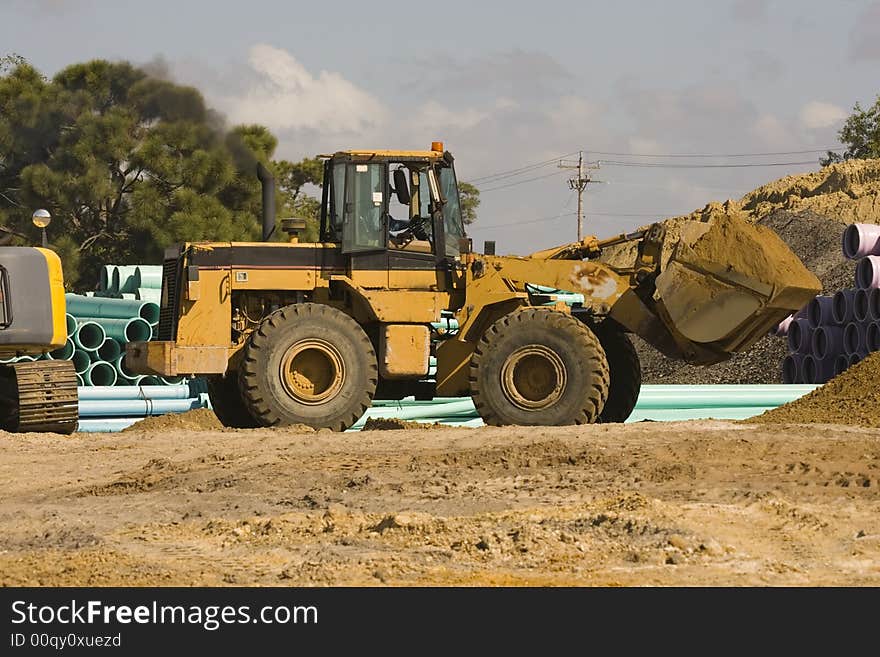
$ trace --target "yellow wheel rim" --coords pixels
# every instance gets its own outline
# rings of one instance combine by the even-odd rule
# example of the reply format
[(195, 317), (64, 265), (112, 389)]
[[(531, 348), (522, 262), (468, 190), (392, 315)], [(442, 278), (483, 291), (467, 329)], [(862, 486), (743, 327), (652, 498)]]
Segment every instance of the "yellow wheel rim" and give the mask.
[(530, 345), (517, 349), (506, 358), (501, 370), (501, 381), (503, 393), (512, 404), (524, 410), (537, 410), (549, 407), (559, 400), (566, 386), (567, 378), (565, 366), (561, 359), (554, 351), (543, 345)]
[(345, 377), (345, 369), (342, 356), (334, 346), (322, 339), (306, 339), (296, 343), (289, 348), (282, 359), (280, 369), (280, 378), (285, 391), (298, 402), (309, 405), (318, 405), (334, 397), (341, 390)]

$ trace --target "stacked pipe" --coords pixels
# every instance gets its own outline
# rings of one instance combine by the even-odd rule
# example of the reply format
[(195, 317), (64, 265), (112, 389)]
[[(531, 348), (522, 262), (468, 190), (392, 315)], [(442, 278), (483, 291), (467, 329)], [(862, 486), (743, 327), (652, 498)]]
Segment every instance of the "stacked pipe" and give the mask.
[(79, 431), (90, 432), (112, 432), (119, 431), (146, 417), (171, 413), (180, 413), (199, 408), (210, 408), (206, 389), (202, 380), (196, 379), (187, 383), (167, 386), (153, 385), (129, 386), (125, 387), (103, 386), (86, 387), (79, 390)]
[(96, 292), (86, 294), (90, 296), (145, 301), (159, 303), (161, 297), (162, 277), (162, 267), (158, 265), (106, 265), (101, 268)]
[[(626, 422), (651, 421), (681, 421), (712, 418), (738, 420), (754, 416), (799, 398), (815, 389), (816, 385), (762, 385), (643, 385), (633, 412)], [(427, 423), (438, 423), (455, 426), (476, 427), (483, 424), (470, 398), (442, 398), (431, 401), (374, 401), (373, 405), (350, 430), (361, 430), (368, 419), (390, 418)]]
[(842, 240), (843, 256), (856, 261), (855, 288), (838, 291), (832, 296), (818, 296), (799, 312), (787, 318), (776, 327), (775, 334), (787, 339), (789, 353), (782, 363), (782, 379), (784, 383), (823, 383), (841, 373), (873, 351), (880, 351), (880, 225), (851, 224), (844, 231)]

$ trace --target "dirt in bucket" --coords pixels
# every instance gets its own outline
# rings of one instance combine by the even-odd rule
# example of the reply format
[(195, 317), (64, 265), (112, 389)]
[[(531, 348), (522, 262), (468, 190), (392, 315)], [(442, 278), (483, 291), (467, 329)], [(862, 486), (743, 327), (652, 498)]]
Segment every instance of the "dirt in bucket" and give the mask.
[(880, 352), (875, 352), (837, 377), (803, 397), (758, 416), (745, 420), (751, 423), (802, 423), (845, 424), (876, 428), (880, 426)]

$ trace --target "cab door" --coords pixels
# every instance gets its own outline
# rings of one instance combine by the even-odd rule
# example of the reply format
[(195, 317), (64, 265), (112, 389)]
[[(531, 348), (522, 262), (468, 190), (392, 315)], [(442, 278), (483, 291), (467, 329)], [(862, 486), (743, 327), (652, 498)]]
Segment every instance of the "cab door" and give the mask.
[(347, 163), (338, 165), (345, 167), (344, 201), (342, 223), (342, 252), (348, 261), (348, 275), (356, 285), (366, 288), (388, 288), (387, 243), (387, 224), (386, 219), (387, 197), (387, 165), (383, 163)]

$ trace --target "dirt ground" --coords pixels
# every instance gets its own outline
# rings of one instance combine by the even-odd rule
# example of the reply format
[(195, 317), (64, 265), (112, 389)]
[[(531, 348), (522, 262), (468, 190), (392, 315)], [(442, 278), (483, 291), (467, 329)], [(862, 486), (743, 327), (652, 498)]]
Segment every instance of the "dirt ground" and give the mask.
[(550, 428), (414, 429), (341, 434), (276, 431), (163, 431), (57, 436), (0, 434), (0, 585), (880, 585), (880, 430), (830, 425), (764, 425), (706, 421)]

